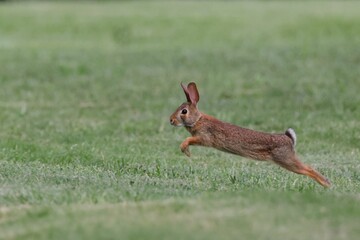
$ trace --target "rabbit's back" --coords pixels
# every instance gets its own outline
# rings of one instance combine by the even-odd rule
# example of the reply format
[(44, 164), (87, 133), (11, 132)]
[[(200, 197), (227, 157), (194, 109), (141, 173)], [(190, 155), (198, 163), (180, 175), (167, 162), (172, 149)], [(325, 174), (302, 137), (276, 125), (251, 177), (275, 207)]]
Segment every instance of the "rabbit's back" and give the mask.
[(189, 128), (188, 131), (194, 136), (198, 136), (202, 138), (202, 146), (212, 147), (222, 151), (231, 153), (258, 160), (271, 160), (276, 157), (278, 151), (283, 155), (285, 150), (291, 149), (292, 142), (291, 138), (284, 134), (274, 134), (261, 132), (241, 127), (221, 121), (208, 115), (202, 114), (202, 117), (195, 128)]

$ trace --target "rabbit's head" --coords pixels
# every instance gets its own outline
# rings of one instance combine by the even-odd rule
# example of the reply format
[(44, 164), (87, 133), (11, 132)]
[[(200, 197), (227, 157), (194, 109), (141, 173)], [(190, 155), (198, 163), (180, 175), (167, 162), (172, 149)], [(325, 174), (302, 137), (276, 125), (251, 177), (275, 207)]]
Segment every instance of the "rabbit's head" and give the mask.
[(187, 101), (179, 106), (176, 110), (170, 117), (170, 124), (174, 126), (178, 126), (193, 127), (198, 120), (200, 119), (201, 115), (201, 114), (197, 108), (197, 104), (199, 100), (199, 94), (195, 83), (191, 82), (186, 86), (181, 83), (181, 87), (183, 88)]

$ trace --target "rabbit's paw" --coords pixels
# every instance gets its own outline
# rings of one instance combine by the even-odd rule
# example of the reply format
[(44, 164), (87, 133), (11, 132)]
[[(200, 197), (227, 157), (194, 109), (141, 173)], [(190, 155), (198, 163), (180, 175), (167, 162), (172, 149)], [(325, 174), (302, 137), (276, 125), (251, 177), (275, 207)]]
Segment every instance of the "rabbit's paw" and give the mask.
[(181, 151), (187, 156), (190, 157), (191, 155), (187, 144), (181, 144), (180, 147)]

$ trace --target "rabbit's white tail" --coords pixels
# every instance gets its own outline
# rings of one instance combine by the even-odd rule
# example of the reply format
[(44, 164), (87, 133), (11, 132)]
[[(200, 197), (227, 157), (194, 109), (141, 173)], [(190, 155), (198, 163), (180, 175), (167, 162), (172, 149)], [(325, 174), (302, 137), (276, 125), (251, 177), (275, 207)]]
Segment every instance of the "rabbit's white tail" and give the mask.
[(294, 147), (296, 144), (297, 139), (295, 131), (291, 128), (290, 128), (286, 130), (285, 135), (286, 135), (292, 139)]

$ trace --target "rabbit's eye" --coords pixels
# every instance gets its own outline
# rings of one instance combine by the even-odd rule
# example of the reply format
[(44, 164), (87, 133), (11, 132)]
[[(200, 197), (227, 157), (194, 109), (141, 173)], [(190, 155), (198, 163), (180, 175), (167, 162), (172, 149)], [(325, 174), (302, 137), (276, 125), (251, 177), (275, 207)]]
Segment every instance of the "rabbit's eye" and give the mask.
[(188, 110), (187, 112), (187, 109), (183, 109), (181, 112), (181, 114), (187, 114)]

